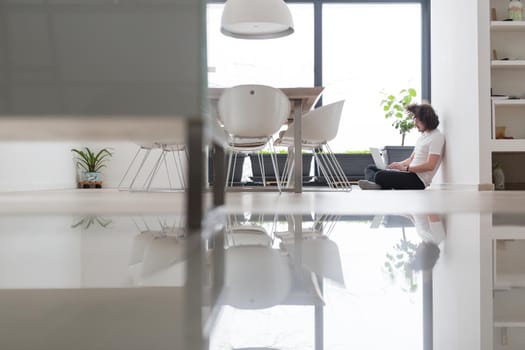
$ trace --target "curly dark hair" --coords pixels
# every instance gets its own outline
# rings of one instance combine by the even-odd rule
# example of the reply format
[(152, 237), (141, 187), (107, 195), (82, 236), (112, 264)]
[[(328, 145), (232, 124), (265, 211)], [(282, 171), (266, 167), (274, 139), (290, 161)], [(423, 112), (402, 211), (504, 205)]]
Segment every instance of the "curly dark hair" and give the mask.
[(411, 104), (406, 107), (406, 109), (409, 113), (422, 122), (426, 129), (433, 130), (437, 128), (439, 124), (439, 119), (433, 108), (430, 104)]

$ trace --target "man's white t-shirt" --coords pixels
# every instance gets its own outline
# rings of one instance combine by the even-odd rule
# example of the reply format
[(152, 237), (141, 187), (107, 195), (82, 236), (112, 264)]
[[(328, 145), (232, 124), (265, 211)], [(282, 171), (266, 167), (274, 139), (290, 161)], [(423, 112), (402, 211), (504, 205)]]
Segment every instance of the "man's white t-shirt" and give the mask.
[(433, 154), (440, 155), (440, 158), (433, 171), (418, 172), (417, 175), (426, 186), (429, 186), (441, 162), (444, 149), (445, 141), (444, 135), (437, 129), (426, 131), (421, 134), (416, 143), (414, 151), (414, 157), (409, 166), (416, 166), (424, 163), (427, 161), (429, 154)]

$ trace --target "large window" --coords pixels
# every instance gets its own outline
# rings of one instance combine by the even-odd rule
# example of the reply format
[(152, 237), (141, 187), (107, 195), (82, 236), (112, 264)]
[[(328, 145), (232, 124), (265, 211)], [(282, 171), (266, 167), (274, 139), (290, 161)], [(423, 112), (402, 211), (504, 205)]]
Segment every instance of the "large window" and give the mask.
[[(391, 121), (385, 119), (380, 104), (384, 93), (398, 93), (401, 89), (410, 87), (415, 88), (421, 98), (421, 6), (417, 4), (324, 4), (323, 9), (323, 20), (322, 73), (324, 89), (323, 102), (327, 103), (342, 99), (346, 100), (337, 138), (331, 144), (333, 149), (340, 151), (366, 149), (370, 146), (401, 145), (401, 137), (391, 125)], [(413, 145), (417, 135), (415, 131), (407, 136), (406, 145)]]
[[(331, 144), (334, 151), (363, 150), (371, 146), (400, 145), (402, 136), (391, 126), (391, 121), (385, 120), (380, 104), (383, 93), (398, 93), (402, 88), (414, 87), (418, 93), (418, 101), (423, 95), (423, 88), (429, 95), (428, 64), (423, 58), (423, 27), (422, 18), (428, 18), (426, 0), (412, 0), (398, 3), (394, 1), (310, 0), (299, 1), (289, 0), (288, 4), (294, 20), (295, 33), (287, 37), (269, 40), (241, 40), (223, 36), (220, 31), (220, 22), (223, 6), (222, 2), (208, 4), (208, 47), (209, 85), (223, 87), (246, 83), (257, 83), (280, 87), (291, 87), (321, 85), (325, 87), (322, 102), (326, 104), (342, 99), (346, 100), (338, 136)], [(405, 140), (405, 144), (412, 145), (417, 137), (417, 131), (412, 131)]]

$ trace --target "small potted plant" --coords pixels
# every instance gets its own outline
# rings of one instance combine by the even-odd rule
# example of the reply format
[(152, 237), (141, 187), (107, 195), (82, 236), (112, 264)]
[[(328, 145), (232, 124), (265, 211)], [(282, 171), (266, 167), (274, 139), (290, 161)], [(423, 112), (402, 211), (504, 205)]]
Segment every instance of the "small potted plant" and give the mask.
[(403, 89), (396, 95), (390, 94), (386, 94), (380, 104), (383, 109), (385, 119), (393, 120), (392, 125), (401, 135), (401, 146), (385, 146), (384, 150), (385, 160), (386, 164), (396, 161), (401, 161), (409, 157), (413, 150), (413, 146), (405, 146), (405, 137), (415, 126), (413, 118), (406, 110), (407, 106), (412, 103), (417, 94), (415, 89), (411, 88)]
[(113, 155), (108, 149), (104, 148), (100, 150), (96, 153), (89, 148), (90, 147), (86, 147), (82, 150), (76, 149), (72, 149), (71, 151), (76, 154), (76, 167), (82, 171), (80, 178), (82, 183), (95, 183), (101, 186), (101, 175), (100, 170), (106, 166), (105, 162), (106, 163), (109, 159)]

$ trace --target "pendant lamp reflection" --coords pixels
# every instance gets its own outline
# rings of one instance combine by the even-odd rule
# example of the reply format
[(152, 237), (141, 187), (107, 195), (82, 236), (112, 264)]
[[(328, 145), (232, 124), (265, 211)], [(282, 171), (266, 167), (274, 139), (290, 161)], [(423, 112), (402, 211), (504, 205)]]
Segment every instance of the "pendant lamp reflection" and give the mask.
[(289, 9), (283, 0), (228, 0), (225, 4), (222, 16), (221, 25), (221, 32), (225, 35), (236, 38), (245, 39), (267, 39), (283, 37), (294, 33), (292, 16)]

